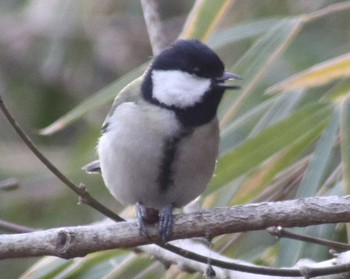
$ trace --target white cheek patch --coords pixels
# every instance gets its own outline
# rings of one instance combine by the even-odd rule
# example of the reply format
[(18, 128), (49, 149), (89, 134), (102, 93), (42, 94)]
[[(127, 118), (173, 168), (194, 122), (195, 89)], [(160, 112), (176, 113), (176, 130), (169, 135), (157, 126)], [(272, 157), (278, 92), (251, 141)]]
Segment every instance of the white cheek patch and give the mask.
[(211, 84), (210, 79), (200, 78), (193, 76), (190, 74), (177, 70), (153, 70), (152, 74), (153, 90), (153, 97), (162, 103), (169, 106), (173, 106), (177, 107), (182, 108), (190, 107), (201, 101), (205, 93), (205, 92), (209, 90)]

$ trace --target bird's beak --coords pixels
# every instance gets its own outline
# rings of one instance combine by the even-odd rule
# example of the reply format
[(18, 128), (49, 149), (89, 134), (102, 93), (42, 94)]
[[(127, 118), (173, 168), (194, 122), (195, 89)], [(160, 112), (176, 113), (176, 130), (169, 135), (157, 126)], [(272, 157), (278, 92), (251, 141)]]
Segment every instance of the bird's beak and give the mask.
[(242, 79), (240, 76), (234, 73), (228, 72), (224, 72), (223, 75), (215, 80), (215, 86), (226, 89), (240, 89), (240, 86), (230, 85), (225, 84), (225, 81), (228, 80), (233, 79), (237, 80)]

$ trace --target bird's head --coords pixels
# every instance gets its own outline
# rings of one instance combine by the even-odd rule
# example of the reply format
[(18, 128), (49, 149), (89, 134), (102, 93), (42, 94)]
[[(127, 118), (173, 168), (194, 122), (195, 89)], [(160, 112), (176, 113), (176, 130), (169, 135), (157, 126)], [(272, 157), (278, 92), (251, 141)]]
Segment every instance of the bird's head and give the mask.
[(236, 74), (225, 72), (223, 63), (216, 53), (204, 44), (197, 40), (179, 40), (156, 56), (153, 61), (146, 74), (142, 87), (142, 92), (145, 99), (151, 102), (174, 110), (177, 112), (189, 112), (195, 110), (197, 114), (199, 108), (204, 109), (214, 111), (214, 114), (225, 90), (239, 88), (235, 86), (226, 85), (225, 81), (229, 79), (239, 79), (240, 77)]

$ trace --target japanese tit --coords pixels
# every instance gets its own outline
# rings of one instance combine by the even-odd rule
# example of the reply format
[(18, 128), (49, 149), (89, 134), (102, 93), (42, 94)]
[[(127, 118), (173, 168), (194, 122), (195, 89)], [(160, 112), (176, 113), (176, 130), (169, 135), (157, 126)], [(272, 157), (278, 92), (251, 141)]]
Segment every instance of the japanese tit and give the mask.
[(102, 134), (97, 147), (99, 160), (87, 166), (86, 170), (92, 172), (100, 169), (105, 183), (112, 195), (123, 204), (137, 204), (137, 217), (141, 233), (146, 234), (145, 223), (159, 222), (158, 228), (163, 240), (168, 240), (171, 234), (173, 219), (172, 208), (184, 206), (202, 193), (205, 189), (213, 174), (218, 153), (219, 137), (219, 128), (216, 114), (219, 103), (226, 89), (235, 89), (239, 87), (224, 84), (227, 79), (239, 79), (238, 75), (224, 71), (224, 64), (213, 50), (197, 40), (179, 40), (156, 56), (144, 74), (123, 89), (117, 97), (102, 127)]

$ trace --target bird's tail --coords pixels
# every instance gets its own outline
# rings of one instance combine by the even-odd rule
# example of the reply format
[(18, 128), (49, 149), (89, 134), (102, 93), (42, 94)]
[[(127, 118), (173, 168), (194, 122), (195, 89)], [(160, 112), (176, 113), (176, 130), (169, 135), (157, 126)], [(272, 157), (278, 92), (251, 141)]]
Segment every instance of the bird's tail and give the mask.
[(82, 171), (83, 170), (90, 174), (100, 174), (101, 172), (100, 164), (99, 160), (95, 160), (97, 161), (94, 161), (90, 163), (89, 163), (82, 167)]

